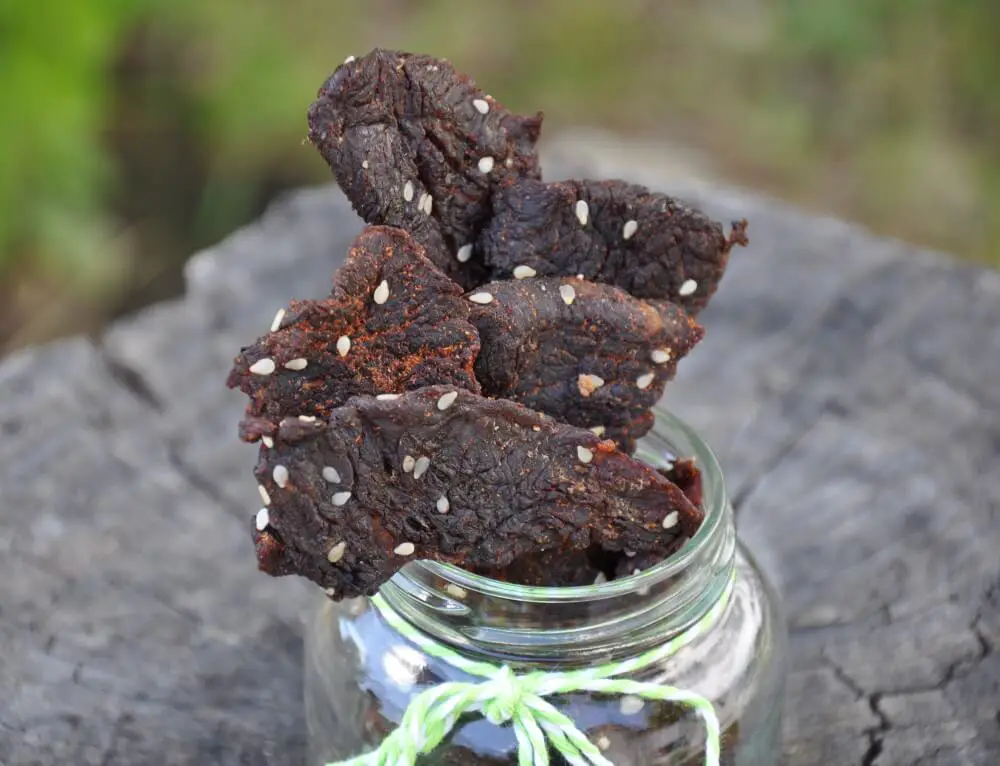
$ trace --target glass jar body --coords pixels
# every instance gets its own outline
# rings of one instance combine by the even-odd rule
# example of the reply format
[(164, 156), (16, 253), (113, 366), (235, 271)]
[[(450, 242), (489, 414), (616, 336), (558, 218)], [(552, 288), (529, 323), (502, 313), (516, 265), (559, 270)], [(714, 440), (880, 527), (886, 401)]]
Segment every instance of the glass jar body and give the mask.
[[(785, 681), (786, 632), (775, 593), (748, 551), (736, 542), (733, 516), (713, 456), (682, 423), (661, 412), (655, 430), (639, 448), (643, 458), (655, 464), (678, 454), (697, 456), (703, 475), (706, 515), (703, 528), (676, 557), (633, 577), (584, 588), (527, 588), (480, 578), (446, 566), (415, 561), (381, 591), (399, 614), (428, 636), (471, 659), (509, 666), (514, 672), (575, 670), (629, 659), (686, 632), (714, 606), (726, 603), (710, 627), (672, 656), (621, 677), (675, 687), (700, 694), (711, 702), (722, 726), (722, 764), (729, 766), (771, 766), (779, 761), (782, 699)], [(444, 681), (482, 682), (421, 650), (391, 627), (366, 598), (335, 604), (324, 598), (306, 626), (305, 694), (310, 766), (340, 761), (374, 749), (396, 726), (410, 702), (422, 691)], [(577, 691), (548, 698), (617, 766), (691, 766), (704, 763), (705, 726), (693, 710), (679, 704)], [(516, 740), (510, 726), (497, 726), (477, 715), (463, 717), (442, 744), (417, 762), (429, 765), (498, 766), (517, 763)], [(565, 762), (553, 752), (553, 764)]]

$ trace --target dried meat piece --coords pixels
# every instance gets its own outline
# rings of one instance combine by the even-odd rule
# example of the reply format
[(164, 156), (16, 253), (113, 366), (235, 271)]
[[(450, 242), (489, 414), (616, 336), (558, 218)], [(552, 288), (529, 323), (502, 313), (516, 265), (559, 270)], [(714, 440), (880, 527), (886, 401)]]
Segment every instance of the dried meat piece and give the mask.
[(482, 348), (474, 366), (485, 395), (511, 399), (569, 424), (594, 429), (597, 434), (613, 438), (626, 451), (653, 425), (650, 409), (661, 398), (667, 382), (674, 377), (677, 365), (703, 336), (705, 330), (677, 306), (666, 301), (645, 302), (616, 287), (572, 278), (526, 278), (483, 285), (468, 296), (472, 307), (470, 319), (479, 333)]
[(504, 568), (490, 568), (476, 571), (476, 573), (489, 578), (526, 586), (559, 587), (587, 586), (607, 579), (606, 574), (591, 561), (590, 550), (573, 550), (554, 549), (543, 551), (533, 551), (520, 557)]
[(663, 476), (680, 488), (692, 503), (699, 508), (703, 508), (703, 494), (702, 475), (700, 469), (696, 465), (695, 458), (684, 458), (673, 461), (671, 467), (658, 469)]
[(471, 256), (472, 245), (491, 214), (491, 195), (498, 185), (520, 177), (540, 177), (535, 147), (541, 128), (542, 114), (530, 117), (515, 115), (477, 87), (471, 78), (456, 71), (449, 62), (424, 55), (377, 49), (367, 55), (347, 61), (325, 81), (308, 113), (309, 137), (334, 172), (337, 181), (356, 210), (368, 223), (404, 227), (426, 246), (439, 267), (468, 288), (481, 281), (484, 271)]
[(354, 395), (393, 393), (437, 383), (450, 383), (479, 392), (472, 365), (479, 350), (478, 334), (468, 320), (469, 306), (458, 286), (437, 269), (407, 232), (389, 227), (369, 227), (353, 241), (343, 266), (336, 272), (330, 298), (313, 301), (294, 301), (278, 322), (279, 326), (237, 355), (227, 383), (249, 395), (248, 418), (241, 427), (241, 438), (252, 441), (269, 434), (257, 417), (275, 423), (287, 417), (324, 418)]
[(526, 178), (501, 187), (494, 199), (494, 215), (477, 244), (495, 280), (516, 276), (516, 269), (529, 269), (540, 276), (581, 276), (587, 280), (617, 285), (638, 298), (672, 301), (694, 316), (704, 307), (722, 279), (733, 244), (746, 245), (746, 221), (734, 222), (727, 238), (720, 224), (675, 199), (623, 181), (573, 181), (546, 183)]
[(298, 573), (323, 586), (334, 599), (372, 593), (398, 569), (413, 559), (433, 559), (475, 570), (506, 565), (529, 552), (547, 548), (584, 549), (595, 543), (608, 550), (667, 551), (679, 536), (692, 534), (703, 518), (678, 489), (650, 467), (623, 454), (588, 431), (563, 424), (510, 401), (488, 399), (451, 386), (433, 386), (388, 398), (357, 397), (331, 413), (329, 423), (291, 421), (279, 425), (271, 449), (263, 448), (255, 473), (271, 504), (256, 520), (259, 565), (272, 574)]

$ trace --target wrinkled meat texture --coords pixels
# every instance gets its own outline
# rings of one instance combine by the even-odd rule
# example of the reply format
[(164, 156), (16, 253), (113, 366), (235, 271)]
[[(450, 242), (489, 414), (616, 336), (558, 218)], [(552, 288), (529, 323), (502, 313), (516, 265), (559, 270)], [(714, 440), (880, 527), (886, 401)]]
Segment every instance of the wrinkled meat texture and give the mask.
[(486, 284), (471, 296), (492, 295), (489, 303), (473, 303), (470, 318), (480, 335), (481, 349), (474, 368), (486, 396), (512, 399), (571, 425), (596, 429), (598, 434), (614, 440), (627, 452), (654, 424), (650, 409), (662, 396), (666, 383), (674, 377), (677, 365), (703, 336), (704, 329), (673, 303), (640, 301), (617, 287), (570, 278), (531, 278)]
[(456, 257), (460, 247), (474, 242), (491, 215), (491, 196), (497, 185), (522, 177), (540, 177), (535, 146), (541, 127), (541, 114), (529, 117), (513, 114), (477, 87), (471, 78), (456, 71), (449, 62), (423, 55), (378, 49), (342, 65), (325, 81), (308, 113), (309, 137), (334, 172), (337, 181), (360, 216), (369, 223), (393, 225), (407, 229), (422, 243), (440, 268), (469, 289), (482, 280), (484, 271), (475, 259), (460, 262)]
[[(691, 534), (701, 522), (701, 514), (676, 487), (650, 467), (622, 453), (587, 430), (566, 425), (512, 402), (488, 399), (453, 387), (434, 386), (386, 399), (359, 397), (332, 412), (329, 423), (289, 420), (277, 426), (273, 448), (262, 448), (255, 474), (271, 498), (265, 529), (255, 534), (260, 568), (274, 575), (300, 574), (328, 589), (334, 599), (372, 593), (409, 560), (434, 559), (474, 571), (488, 567), (501, 568), (528, 552), (553, 548), (582, 550), (596, 544), (607, 550), (670, 551), (679, 536)], [(675, 512), (680, 522), (664, 530), (663, 520)]]
[[(328, 418), (333, 410), (357, 394), (395, 393), (437, 383), (450, 383), (479, 392), (473, 366), (479, 347), (477, 333), (468, 320), (469, 302), (463, 299), (460, 287), (439, 271), (405, 231), (387, 227), (371, 227), (363, 231), (350, 247), (345, 264), (336, 272), (330, 297), (318, 301), (292, 301), (279, 329), (264, 336), (237, 357), (227, 383), (238, 388), (251, 398), (246, 412), (250, 418), (263, 417), (275, 422), (294, 416)], [(252, 441), (261, 435), (258, 427), (243, 427), (241, 437)]]
[(721, 225), (672, 198), (623, 181), (574, 181), (543, 183), (534, 179), (524, 179), (504, 185), (494, 198), (494, 216), (480, 236), (478, 248), (495, 279), (509, 278), (517, 266), (529, 266), (540, 276), (582, 276), (587, 280), (617, 285), (638, 298), (672, 301), (694, 316), (707, 304), (721, 280), (732, 244), (746, 244), (746, 221), (734, 222), (728, 238)]

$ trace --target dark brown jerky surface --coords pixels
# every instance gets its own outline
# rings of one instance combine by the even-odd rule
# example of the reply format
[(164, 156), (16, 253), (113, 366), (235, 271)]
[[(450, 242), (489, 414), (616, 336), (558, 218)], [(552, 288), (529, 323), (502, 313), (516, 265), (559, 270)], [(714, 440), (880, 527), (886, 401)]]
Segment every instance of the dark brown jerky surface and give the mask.
[(545, 183), (532, 179), (525, 179), (501, 187), (494, 199), (494, 214), (487, 229), (480, 235), (479, 248), (495, 280), (511, 277), (518, 266), (531, 268), (540, 276), (582, 276), (588, 280), (617, 285), (638, 298), (673, 301), (694, 316), (704, 307), (722, 279), (732, 244), (746, 244), (746, 221), (736, 222), (728, 239), (719, 223), (667, 196), (624, 181), (573, 181)]
[(520, 177), (540, 177), (535, 147), (541, 129), (541, 114), (530, 117), (514, 115), (477, 87), (471, 78), (456, 71), (449, 62), (423, 55), (377, 49), (365, 56), (345, 62), (325, 81), (309, 111), (309, 138), (331, 167), (338, 183), (360, 216), (369, 223), (401, 226), (427, 247), (437, 265), (468, 288), (482, 280), (483, 270), (466, 258), (472, 245), (490, 215), (492, 193), (498, 184)]
[(569, 424), (596, 429), (596, 433), (620, 441), (618, 445), (627, 451), (653, 424), (650, 408), (661, 398), (666, 383), (674, 376), (677, 364), (704, 335), (704, 329), (677, 306), (666, 301), (648, 302), (635, 298), (617, 287), (571, 278), (526, 278), (483, 285), (469, 296), (472, 307), (470, 318), (479, 333), (482, 347), (474, 368), (486, 395), (512, 399)]
[(332, 412), (328, 423), (289, 420), (277, 427), (272, 448), (263, 448), (255, 473), (271, 500), (266, 514), (257, 514), (258, 561), (262, 569), (274, 575), (300, 574), (328, 589), (335, 599), (372, 593), (407, 561), (432, 558), (474, 570), (504, 566), (528, 552), (548, 548), (583, 549), (595, 543), (608, 550), (668, 551), (679, 536), (693, 533), (703, 517), (680, 490), (648, 466), (620, 452), (585, 429), (568, 426), (512, 402), (488, 399), (451, 386), (434, 386), (385, 399), (358, 397)]
[(695, 458), (685, 458), (675, 460), (670, 468), (658, 469), (661, 474), (679, 487), (693, 504), (699, 507), (703, 506), (703, 492), (701, 471), (697, 468)]
[[(264, 336), (237, 356), (227, 385), (239, 388), (251, 398), (246, 414), (277, 422), (286, 417), (299, 416), (326, 418), (353, 395), (391, 393), (438, 383), (451, 383), (479, 392), (472, 365), (479, 349), (477, 333), (468, 320), (469, 302), (463, 299), (460, 288), (426, 258), (423, 249), (404, 231), (387, 227), (370, 227), (360, 234), (350, 248), (345, 264), (336, 272), (330, 297), (319, 301), (292, 301), (279, 329)], [(261, 435), (261, 424), (250, 420), (243, 426), (241, 436), (252, 441)]]
[(570, 550), (556, 549), (529, 553), (516, 559), (508, 567), (484, 569), (475, 573), (494, 579), (527, 586), (566, 587), (591, 585), (606, 577), (603, 571), (597, 567), (591, 559), (590, 550)]

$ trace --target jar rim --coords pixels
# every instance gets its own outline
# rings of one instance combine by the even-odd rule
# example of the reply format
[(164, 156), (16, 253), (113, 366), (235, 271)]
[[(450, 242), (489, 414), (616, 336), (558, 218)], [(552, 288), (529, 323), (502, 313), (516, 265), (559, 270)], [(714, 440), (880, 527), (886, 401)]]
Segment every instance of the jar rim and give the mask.
[(539, 586), (514, 584), (470, 572), (455, 565), (431, 561), (414, 561), (397, 575), (405, 577), (407, 569), (417, 568), (464, 588), (473, 590), (482, 595), (535, 603), (567, 603), (589, 601), (626, 595), (651, 584), (663, 581), (687, 569), (716, 536), (717, 530), (724, 521), (728, 502), (721, 467), (714, 452), (690, 425), (666, 409), (654, 407), (655, 424), (651, 433), (667, 437), (680, 435), (684, 439), (701, 471), (704, 518), (696, 533), (675, 553), (657, 564), (636, 574), (602, 583), (578, 586)]

